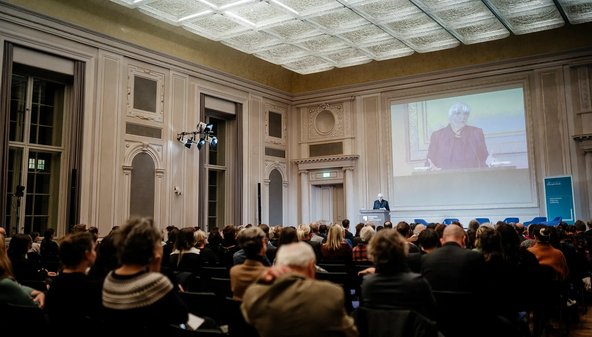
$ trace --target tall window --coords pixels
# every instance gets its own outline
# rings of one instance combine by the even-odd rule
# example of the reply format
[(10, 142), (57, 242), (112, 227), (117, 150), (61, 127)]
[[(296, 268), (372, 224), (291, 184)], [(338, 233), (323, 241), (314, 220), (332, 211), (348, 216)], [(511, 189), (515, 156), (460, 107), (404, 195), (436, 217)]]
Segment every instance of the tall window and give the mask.
[(225, 221), (226, 177), (227, 170), (226, 161), (226, 145), (229, 139), (226, 136), (226, 128), (227, 124), (225, 120), (217, 118), (210, 117), (207, 122), (214, 125), (213, 129), (218, 140), (218, 146), (208, 146), (208, 163), (206, 167), (208, 179), (207, 180), (208, 187), (207, 202), (207, 223), (209, 229), (214, 226), (222, 227)]
[(61, 168), (65, 150), (63, 136), (66, 83), (57, 80), (43, 72), (37, 72), (15, 64), (11, 82), (9, 129), (8, 168), (6, 199), (6, 217), (5, 222), (9, 227), (11, 233), (20, 232), (44, 231), (47, 227), (55, 227), (58, 223)]

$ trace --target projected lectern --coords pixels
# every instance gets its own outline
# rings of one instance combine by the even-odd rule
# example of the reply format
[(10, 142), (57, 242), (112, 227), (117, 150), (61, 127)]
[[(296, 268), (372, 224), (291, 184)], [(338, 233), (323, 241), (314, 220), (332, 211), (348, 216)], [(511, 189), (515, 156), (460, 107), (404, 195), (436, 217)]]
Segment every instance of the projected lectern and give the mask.
[(371, 222), (378, 226), (378, 225), (382, 225), (386, 220), (390, 221), (390, 211), (383, 209), (373, 209), (369, 210), (361, 209), (360, 212), (360, 222), (366, 223)]

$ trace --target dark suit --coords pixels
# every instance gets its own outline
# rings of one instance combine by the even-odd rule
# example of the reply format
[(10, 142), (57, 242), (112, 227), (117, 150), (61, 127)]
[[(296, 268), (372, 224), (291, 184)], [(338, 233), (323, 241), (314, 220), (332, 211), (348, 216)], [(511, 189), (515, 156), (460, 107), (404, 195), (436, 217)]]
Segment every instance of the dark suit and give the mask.
[(384, 199), (380, 200), (375, 200), (374, 202), (373, 209), (379, 209), (383, 208), (389, 211), (390, 211), (390, 209), (388, 201)]
[(483, 285), (484, 265), (484, 261), (482, 255), (478, 252), (466, 249), (453, 242), (447, 242), (443, 246), (428, 254), (422, 256), (421, 266), (422, 274), (429, 282), (433, 290), (475, 292)]

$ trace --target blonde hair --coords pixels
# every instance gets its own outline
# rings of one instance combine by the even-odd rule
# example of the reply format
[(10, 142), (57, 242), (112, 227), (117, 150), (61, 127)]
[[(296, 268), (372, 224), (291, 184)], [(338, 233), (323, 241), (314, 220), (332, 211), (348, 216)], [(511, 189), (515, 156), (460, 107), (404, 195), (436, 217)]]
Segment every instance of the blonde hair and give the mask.
[(339, 250), (344, 240), (344, 228), (339, 224), (335, 224), (329, 228), (326, 244), (329, 250)]
[(199, 229), (194, 232), (194, 237), (196, 244), (197, 247), (201, 246), (203, 244), (207, 243), (207, 235), (203, 230)]

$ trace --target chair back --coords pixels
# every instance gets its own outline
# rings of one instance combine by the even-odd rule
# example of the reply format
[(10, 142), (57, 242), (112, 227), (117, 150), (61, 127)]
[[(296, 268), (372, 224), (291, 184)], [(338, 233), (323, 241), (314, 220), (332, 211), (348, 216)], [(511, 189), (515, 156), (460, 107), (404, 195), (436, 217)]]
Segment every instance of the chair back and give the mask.
[(504, 219), (503, 222), (507, 224), (512, 224), (512, 223), (514, 224), (519, 223), (519, 218), (517, 217), (508, 217)]
[(531, 224), (541, 224), (547, 221), (547, 218), (544, 216), (538, 216), (540, 217), (535, 217), (531, 220), (523, 223), (525, 227)]
[(481, 218), (479, 217), (474, 219), (480, 223), (478, 224), (491, 223), (491, 222), (489, 218)]
[(0, 325), (1, 329), (12, 329), (13, 332), (17, 332), (13, 329), (21, 330), (20, 331), (23, 336), (36, 335), (43, 335), (47, 334), (49, 327), (48, 320), (42, 309), (34, 305), (21, 305), (9, 303), (0, 303)]
[(259, 337), (257, 330), (251, 325), (247, 323), (241, 311), (240, 307), (242, 302), (233, 299), (229, 297), (224, 299), (224, 304), (225, 318), (227, 319), (228, 329), (228, 335), (231, 337)]
[(452, 224), (454, 222), (459, 222), (459, 219), (457, 218), (445, 218), (442, 223), (446, 225)]
[(418, 224), (422, 224), (427, 226), (429, 223), (425, 220), (420, 218), (416, 218), (415, 220), (414, 218), (414, 223)]
[(357, 309), (355, 313), (355, 318), (360, 337), (437, 337), (439, 334), (437, 323), (418, 313), (412, 310), (406, 309), (381, 309), (367, 308), (362, 306)]
[(185, 292), (180, 292), (179, 294), (181, 298), (185, 303), (192, 314), (202, 317), (208, 317), (220, 324), (222, 317), (223, 302), (220, 299), (214, 292)]

